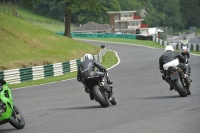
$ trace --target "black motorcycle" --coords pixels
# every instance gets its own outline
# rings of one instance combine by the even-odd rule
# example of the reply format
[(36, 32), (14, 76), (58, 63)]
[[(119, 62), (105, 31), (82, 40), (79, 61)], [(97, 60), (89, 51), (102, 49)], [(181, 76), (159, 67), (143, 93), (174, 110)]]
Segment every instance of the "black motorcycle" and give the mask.
[(182, 97), (186, 97), (186, 96), (191, 94), (190, 89), (190, 82), (186, 75), (181, 68), (177, 67), (169, 67), (167, 71), (167, 75), (166, 78), (168, 78), (173, 85), (175, 89), (179, 94)]
[(98, 74), (94, 76), (90, 77), (87, 78), (83, 84), (84, 84), (84, 86), (90, 90), (90, 98), (92, 95), (92, 98), (93, 96), (95, 101), (99, 102), (99, 104), (103, 107), (108, 107), (110, 102), (112, 105), (116, 105), (116, 101), (114, 96), (110, 97), (111, 93), (114, 93), (112, 92), (112, 88), (107, 82), (106, 75), (107, 73), (102, 74), (104, 75), (98, 75)]

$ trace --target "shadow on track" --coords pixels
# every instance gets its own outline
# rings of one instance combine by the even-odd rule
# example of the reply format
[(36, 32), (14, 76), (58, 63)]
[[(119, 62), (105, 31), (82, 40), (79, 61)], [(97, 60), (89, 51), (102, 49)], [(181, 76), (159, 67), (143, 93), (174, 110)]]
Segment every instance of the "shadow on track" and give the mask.
[(87, 109), (92, 109), (103, 108), (100, 106), (86, 106), (84, 107), (70, 107), (66, 108), (68, 107), (64, 108), (54, 108), (48, 110), (74, 110)]
[(6, 129), (0, 129), (0, 131), (1, 133), (11, 131), (16, 131), (17, 129), (10, 127), (12, 128)]
[(152, 97), (138, 98), (134, 98), (137, 99), (163, 99), (176, 98), (183, 98), (178, 95), (173, 95), (175, 96), (162, 96)]

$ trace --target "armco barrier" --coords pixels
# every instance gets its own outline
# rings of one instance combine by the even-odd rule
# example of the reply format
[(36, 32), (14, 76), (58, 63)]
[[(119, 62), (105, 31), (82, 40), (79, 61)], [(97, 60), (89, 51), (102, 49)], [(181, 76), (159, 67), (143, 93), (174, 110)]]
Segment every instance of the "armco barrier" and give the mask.
[[(134, 34), (100, 34), (102, 33), (93, 34), (79, 33), (71, 33), (71, 36), (74, 38), (78, 37), (83, 38), (121, 38), (132, 39), (136, 39), (136, 35)], [(57, 32), (55, 33), (62, 36), (65, 34), (62, 32)]]
[[(65, 74), (71, 72), (77, 71), (77, 66), (84, 60), (81, 58), (82, 59), (78, 59), (67, 61), (68, 62), (57, 63), (49, 65), (39, 66), (35, 66), (26, 68), (16, 69), (1, 71), (0, 72), (0, 77), (4, 79), (7, 83), (12, 84), (20, 83), (23, 82), (33, 80), (43, 79), (49, 77), (57, 76)], [(94, 55), (94, 58), (101, 63), (102, 62), (102, 58), (106, 53), (106, 47), (102, 49), (101, 50), (98, 55)]]
[[(166, 41), (160, 40), (162, 39), (156, 38), (154, 35), (153, 37), (153, 41), (154, 41), (159, 44), (163, 46), (172, 45), (176, 50), (180, 50), (181, 46), (181, 43), (170, 43)], [(188, 43), (190, 51), (200, 51), (200, 44), (194, 44)]]

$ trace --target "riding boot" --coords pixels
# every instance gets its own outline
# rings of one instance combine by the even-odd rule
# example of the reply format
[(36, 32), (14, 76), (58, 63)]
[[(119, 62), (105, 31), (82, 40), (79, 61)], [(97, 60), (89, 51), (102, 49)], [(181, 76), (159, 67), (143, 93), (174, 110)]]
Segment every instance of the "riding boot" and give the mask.
[(108, 93), (108, 98), (110, 102), (112, 99), (113, 92), (111, 87), (111, 91)]
[(185, 72), (186, 76), (185, 80), (186, 78), (185, 82), (186, 80), (186, 84), (189, 84), (189, 82), (193, 82), (192, 81), (189, 76), (189, 67), (186, 67)]
[(94, 100), (94, 96), (92, 92), (90, 92), (89, 95), (91, 100)]
[(107, 83), (111, 89), (114, 87), (112, 86), (113, 82), (111, 82), (108, 76), (106, 76), (107, 82)]
[(90, 92), (89, 88), (86, 88), (85, 86), (85, 91), (86, 93), (90, 93)]
[(164, 80), (170, 85), (170, 90), (171, 90), (175, 89), (173, 84), (172, 83), (169, 79), (165, 78)]

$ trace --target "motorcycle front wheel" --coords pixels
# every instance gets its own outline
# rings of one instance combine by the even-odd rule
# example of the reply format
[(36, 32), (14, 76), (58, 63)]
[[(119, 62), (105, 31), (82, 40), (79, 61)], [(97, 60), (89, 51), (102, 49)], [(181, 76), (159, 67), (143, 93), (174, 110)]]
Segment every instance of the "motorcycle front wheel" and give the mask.
[(109, 105), (109, 103), (107, 99), (105, 98), (104, 97), (101, 92), (98, 85), (95, 85), (92, 90), (95, 98), (99, 103), (102, 107), (108, 107)]
[(11, 120), (9, 122), (11, 125), (17, 129), (23, 129), (25, 125), (25, 122), (23, 117), (21, 113), (15, 105), (13, 105), (13, 111)]

